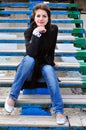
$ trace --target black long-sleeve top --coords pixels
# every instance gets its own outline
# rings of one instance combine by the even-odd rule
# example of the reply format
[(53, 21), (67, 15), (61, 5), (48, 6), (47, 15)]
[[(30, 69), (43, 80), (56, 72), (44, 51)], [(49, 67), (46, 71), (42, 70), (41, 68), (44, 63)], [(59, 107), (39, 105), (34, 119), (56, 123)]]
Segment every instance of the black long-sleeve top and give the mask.
[[(54, 60), (54, 52), (56, 44), (58, 31), (58, 27), (55, 25), (51, 25), (50, 29), (45, 32), (47, 33), (41, 33), (41, 37), (38, 37), (32, 34), (32, 33), (34, 29), (34, 28), (31, 27), (27, 29), (24, 33), (25, 38), (26, 54), (26, 55), (30, 55), (31, 56), (35, 59), (36, 63), (34, 71), (32, 78), (32, 81), (31, 81), (33, 85), (36, 84), (36, 80), (40, 77), (40, 72), (41, 74), (40, 69), (41, 67), (46, 64), (53, 66), (55, 65)], [(25, 82), (24, 85), (25, 86), (27, 86)], [(32, 87), (31, 83), (29, 86), (31, 85)]]
[(31, 27), (26, 30), (24, 34), (26, 43), (25, 46), (26, 44), (26, 54), (31, 56), (35, 58), (41, 66), (41, 64), (47, 64), (54, 65), (54, 52), (56, 44), (58, 29), (56, 25), (51, 25), (51, 28), (47, 31), (45, 32), (47, 33), (41, 33), (41, 37), (38, 37), (32, 34), (33, 30), (33, 28), (31, 28)]

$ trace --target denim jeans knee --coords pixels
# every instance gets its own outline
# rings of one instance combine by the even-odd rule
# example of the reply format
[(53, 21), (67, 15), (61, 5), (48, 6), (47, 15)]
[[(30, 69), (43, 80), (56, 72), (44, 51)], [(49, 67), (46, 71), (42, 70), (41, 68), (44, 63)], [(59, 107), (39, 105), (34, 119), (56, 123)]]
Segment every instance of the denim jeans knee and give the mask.
[(11, 88), (10, 95), (9, 95), (12, 99), (17, 100), (18, 97), (21, 89), (24, 82), (28, 77), (32, 75), (35, 64), (35, 62), (34, 58), (29, 56), (30, 55), (28, 55), (24, 57), (18, 67), (15, 77), (14, 81)]
[(43, 66), (41, 72), (42, 70), (42, 74), (45, 80), (49, 90), (51, 98), (52, 104), (53, 109), (55, 113), (63, 113), (64, 112), (63, 108), (64, 110), (64, 107), (61, 95), (59, 87), (59, 85), (56, 73), (55, 74), (54, 68), (50, 65), (45, 65)]

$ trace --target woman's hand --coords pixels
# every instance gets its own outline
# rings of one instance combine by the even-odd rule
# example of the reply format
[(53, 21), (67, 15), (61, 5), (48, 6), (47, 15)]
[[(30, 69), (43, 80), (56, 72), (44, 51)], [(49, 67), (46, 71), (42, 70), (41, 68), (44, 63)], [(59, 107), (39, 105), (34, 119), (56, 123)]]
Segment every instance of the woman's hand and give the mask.
[(37, 27), (34, 29), (34, 32), (45, 33), (46, 31), (45, 27), (41, 26)]

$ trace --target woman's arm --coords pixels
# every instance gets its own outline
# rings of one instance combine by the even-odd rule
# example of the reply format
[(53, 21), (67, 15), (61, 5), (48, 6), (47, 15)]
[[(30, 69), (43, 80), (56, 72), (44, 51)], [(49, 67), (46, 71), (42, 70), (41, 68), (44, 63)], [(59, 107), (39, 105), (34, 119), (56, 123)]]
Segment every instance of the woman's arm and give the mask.
[(54, 54), (57, 40), (58, 31), (58, 27), (55, 25), (54, 24), (53, 29), (51, 35), (51, 39), (52, 43), (49, 51), (47, 57), (49, 65), (50, 63), (53, 67), (55, 65), (54, 60)]
[(27, 29), (24, 33), (25, 39), (26, 53), (26, 54), (31, 56), (35, 58), (38, 56), (39, 45), (41, 40), (41, 37), (37, 37), (37, 36), (33, 34), (33, 29), (32, 31), (30, 27), (29, 29)]

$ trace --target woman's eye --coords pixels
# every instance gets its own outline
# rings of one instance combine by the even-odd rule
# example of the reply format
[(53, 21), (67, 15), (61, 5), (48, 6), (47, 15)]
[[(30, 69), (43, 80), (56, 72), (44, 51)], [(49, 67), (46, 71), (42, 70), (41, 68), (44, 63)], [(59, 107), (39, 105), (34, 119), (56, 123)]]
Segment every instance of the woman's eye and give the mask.
[(43, 15), (43, 17), (48, 17), (45, 15)]
[(37, 15), (37, 17), (40, 17), (40, 15)]
[(38, 15), (35, 17), (39, 17), (37, 18), (42, 17), (46, 18), (48, 16), (44, 15), (42, 16)]

